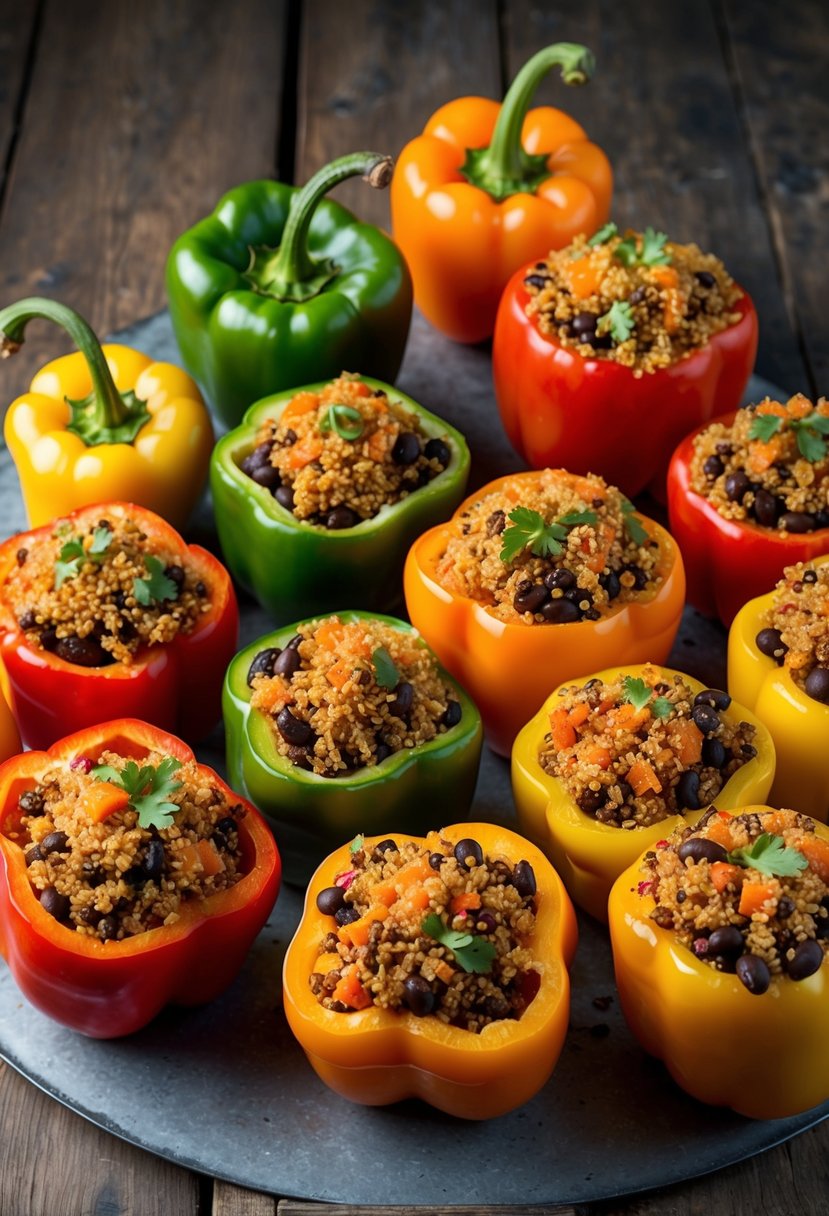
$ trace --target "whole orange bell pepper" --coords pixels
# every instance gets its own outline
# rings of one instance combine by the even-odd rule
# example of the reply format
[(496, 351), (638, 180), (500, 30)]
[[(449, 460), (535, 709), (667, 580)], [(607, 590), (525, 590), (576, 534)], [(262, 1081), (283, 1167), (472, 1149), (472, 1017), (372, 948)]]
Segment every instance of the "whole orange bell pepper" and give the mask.
[[(323, 939), (330, 930), (332, 919), (317, 909), (317, 895), (350, 867), (350, 845), (345, 845), (322, 862), (308, 888), (303, 917), (285, 956), (283, 980), (285, 1012), (289, 1025), (321, 1079), (343, 1097), (368, 1105), (383, 1105), (415, 1096), (452, 1115), (479, 1120), (503, 1114), (526, 1102), (542, 1088), (552, 1072), (564, 1042), (569, 1016), (569, 966), (576, 948), (577, 930), (573, 909), (559, 877), (539, 849), (509, 830), (492, 824), (466, 823), (441, 829), (440, 836), (453, 843), (471, 837), (479, 843), (485, 855), (502, 857), (512, 865), (523, 859), (531, 864), (537, 884), (535, 929), (526, 944), (539, 964), (539, 988), (519, 1019), (494, 1021), (477, 1034), (429, 1016), (419, 1017), (407, 1010), (384, 1009), (373, 1004), (341, 1014), (319, 1004), (308, 983)], [(414, 838), (392, 833), (387, 838), (399, 843)], [(381, 838), (366, 838), (363, 848), (371, 849)]]
[(410, 266), (417, 305), (434, 326), (455, 340), (470, 343), (491, 337), (501, 292), (512, 274), (524, 263), (568, 244), (578, 233), (595, 231), (609, 219), (613, 172), (603, 151), (588, 140), (581, 126), (561, 110), (550, 107), (527, 110), (540, 79), (557, 64), (566, 84), (582, 84), (591, 76), (595, 62), (587, 47), (561, 42), (540, 51), (525, 64), (513, 82), (502, 104), (480, 97), (461, 97), (441, 107), (428, 121), (423, 133), (405, 146), (398, 160), (390, 190), (393, 233)]

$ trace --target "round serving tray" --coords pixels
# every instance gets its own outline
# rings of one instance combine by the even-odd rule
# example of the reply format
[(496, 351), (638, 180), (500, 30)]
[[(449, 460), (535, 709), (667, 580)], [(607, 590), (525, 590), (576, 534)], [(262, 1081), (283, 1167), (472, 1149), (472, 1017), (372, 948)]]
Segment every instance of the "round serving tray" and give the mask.
[[(829, 1103), (795, 1118), (758, 1123), (694, 1102), (673, 1084), (663, 1066), (645, 1055), (627, 1030), (617, 1003), (607, 931), (588, 917), (580, 916), (580, 942), (572, 972), (571, 1025), (554, 1076), (532, 1102), (506, 1116), (479, 1124), (456, 1120), (414, 1100), (385, 1108), (357, 1107), (334, 1095), (319, 1081), (290, 1033), (281, 1008), (281, 970), (284, 951), (301, 915), (302, 893), (285, 885), (236, 982), (220, 999), (198, 1010), (168, 1009), (143, 1031), (115, 1042), (85, 1039), (53, 1023), (23, 1000), (4, 964), (0, 966), (0, 1056), (36, 1085), (97, 1125), (137, 1145), (189, 1168), (276, 1195), (359, 1205), (371, 1203), (465, 1205), (484, 1195), (489, 1204), (585, 1203), (664, 1186), (712, 1171), (763, 1151), (829, 1116)], [(416, 318), (399, 387), (464, 431), (473, 454), (473, 486), (521, 466), (503, 438), (492, 395), (487, 350), (450, 346)], [(669, 663), (713, 685), (724, 682), (725, 633), (688, 610)], [(485, 750), (471, 818), (514, 824), (508, 763)], [(178, 359), (167, 316), (161, 313), (118, 336), (158, 358)], [(6, 535), (26, 526), (13, 469), (5, 449), (0, 456), (0, 515)], [(268, 631), (272, 622), (248, 600), (242, 604), (242, 645)], [(223, 771), (223, 738), (219, 729), (198, 756)], [(216, 544), (206, 506), (194, 522), (199, 541)], [(748, 393), (756, 399), (771, 388), (754, 379)], [(457, 815), (448, 803), (443, 820), (452, 823)], [(356, 607), (345, 587), (343, 607)]]

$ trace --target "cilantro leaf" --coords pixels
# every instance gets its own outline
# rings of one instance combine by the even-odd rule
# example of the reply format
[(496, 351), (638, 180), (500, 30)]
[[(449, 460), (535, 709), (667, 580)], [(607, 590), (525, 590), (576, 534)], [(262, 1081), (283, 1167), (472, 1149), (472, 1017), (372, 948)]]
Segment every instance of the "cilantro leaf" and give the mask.
[(140, 605), (147, 606), (154, 602), (175, 599), (178, 595), (178, 588), (176, 583), (166, 576), (164, 563), (158, 558), (153, 555), (145, 555), (144, 561), (149, 578), (133, 578), (133, 594)]
[(656, 718), (664, 718), (670, 715), (674, 707), (668, 698), (660, 696), (655, 699), (649, 707)]
[(780, 416), (773, 414), (755, 414), (750, 427), (749, 438), (767, 442), (780, 430), (783, 420)]
[(646, 706), (652, 695), (652, 690), (641, 677), (626, 676), (623, 681), (623, 697), (638, 710)]
[(591, 511), (569, 512), (548, 525), (539, 513), (531, 509), (518, 506), (508, 516), (513, 526), (505, 529), (502, 535), (501, 561), (510, 562), (528, 546), (535, 557), (558, 556), (562, 551), (562, 542), (566, 540), (568, 530), (581, 524), (596, 525), (597, 515)]
[(635, 237), (629, 236), (619, 242), (615, 249), (613, 256), (623, 264), (628, 267), (636, 265), (638, 260), (638, 252)]
[(671, 263), (671, 256), (666, 252), (664, 247), (667, 241), (667, 234), (655, 231), (650, 225), (644, 232), (642, 240), (642, 249), (639, 256), (640, 264), (647, 266), (663, 265)]
[(559, 517), (557, 523), (569, 529), (582, 524), (587, 524), (593, 526), (597, 523), (598, 517), (594, 511), (590, 510), (574, 511)]
[(423, 932), (451, 950), (459, 966), (468, 973), (484, 974), (491, 970), (492, 962), (497, 952), (494, 944), (483, 938), (450, 929), (437, 914), (431, 913), (422, 921), (421, 928)]
[(372, 661), (374, 668), (376, 681), (379, 686), (390, 690), (395, 688), (400, 681), (400, 674), (388, 651), (383, 645), (373, 650)]
[(648, 532), (636, 517), (634, 505), (623, 495), (621, 505), (623, 526), (634, 545), (643, 546), (649, 539)]
[(728, 861), (734, 864), (754, 869), (765, 875), (782, 877), (793, 876), (808, 867), (807, 858), (798, 850), (785, 845), (782, 837), (769, 833), (763, 833), (750, 845), (727, 853)]
[(362, 834), (358, 834), (351, 842), (349, 849), (350, 853), (353, 855), (360, 851), (363, 847), (364, 843), (364, 838)]
[(112, 532), (108, 527), (100, 526), (95, 528), (91, 545), (89, 551), (85, 549), (82, 537), (75, 537), (65, 542), (60, 550), (59, 557), (55, 564), (55, 590), (59, 589), (67, 579), (77, 576), (83, 563), (87, 561), (102, 562), (112, 540)]
[(324, 432), (334, 430), (343, 440), (354, 441), (360, 437), (364, 429), (364, 424), (360, 411), (344, 404), (336, 403), (329, 405), (319, 422), (319, 431)]
[(618, 227), (613, 221), (609, 221), (595, 233), (587, 242), (588, 247), (593, 247), (605, 243), (618, 234)]
[(89, 552), (95, 558), (100, 558), (108, 549), (112, 541), (113, 533), (111, 529), (106, 525), (102, 525), (95, 528), (93, 532), (93, 537)]
[(615, 343), (622, 343), (630, 337), (635, 327), (632, 307), (628, 301), (620, 301), (616, 300), (612, 305), (608, 312), (599, 317), (596, 327), (596, 332), (600, 335), (609, 331)]
[(803, 457), (812, 463), (822, 460), (827, 450), (827, 444), (822, 436), (829, 433), (829, 417), (814, 412), (804, 418), (792, 421), (791, 426), (796, 432), (797, 447)]
[(90, 771), (97, 780), (110, 782), (128, 793), (130, 806), (138, 812), (138, 825), (143, 828), (166, 828), (172, 824), (174, 814), (180, 809), (176, 803), (169, 801), (169, 795), (181, 788), (183, 782), (172, 780), (172, 774), (181, 768), (181, 762), (173, 757), (166, 757), (156, 766), (148, 765), (140, 766), (133, 760), (129, 760), (120, 772), (110, 765), (98, 765)]

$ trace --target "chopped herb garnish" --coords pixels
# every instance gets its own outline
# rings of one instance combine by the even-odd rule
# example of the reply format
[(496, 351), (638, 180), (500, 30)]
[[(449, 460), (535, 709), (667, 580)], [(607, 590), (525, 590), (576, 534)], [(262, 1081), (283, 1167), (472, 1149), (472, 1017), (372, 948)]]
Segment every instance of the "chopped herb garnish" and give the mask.
[(362, 834), (358, 834), (351, 842), (349, 847), (351, 855), (353, 855), (362, 850), (364, 843), (364, 838)]
[(667, 234), (655, 231), (650, 225), (643, 234), (640, 249), (636, 237), (632, 235), (627, 237), (616, 246), (613, 256), (627, 267), (640, 266), (652, 266), (670, 264), (671, 257), (664, 248), (667, 241)]
[(482, 974), (489, 972), (497, 951), (495, 945), (485, 939), (468, 933), (458, 932), (449, 928), (436, 913), (432, 913), (423, 920), (421, 927), (422, 931), (452, 951), (456, 961), (465, 972)]
[(762, 833), (751, 846), (739, 848), (727, 854), (728, 861), (733, 864), (754, 869), (765, 875), (784, 877), (793, 876), (808, 867), (807, 858), (798, 850), (785, 845), (782, 837), (768, 833)]
[(154, 602), (175, 599), (178, 595), (178, 586), (173, 580), (166, 576), (164, 563), (158, 558), (152, 555), (145, 555), (144, 561), (149, 577), (145, 578), (133, 578), (133, 594), (140, 605), (147, 606)]
[(319, 431), (324, 432), (333, 430), (343, 439), (347, 441), (354, 441), (362, 435), (364, 428), (364, 423), (360, 412), (355, 408), (342, 404), (331, 404), (327, 408), (319, 422)]
[(598, 517), (595, 512), (587, 510), (578, 512), (569, 512), (548, 525), (537, 511), (523, 507), (516, 507), (508, 516), (513, 526), (506, 528), (501, 537), (503, 543), (500, 555), (501, 562), (509, 562), (528, 546), (536, 557), (557, 556), (562, 552), (562, 542), (566, 540), (568, 530), (581, 524), (596, 525)]
[(752, 421), (749, 434), (749, 438), (767, 442), (786, 425), (795, 433), (798, 450), (804, 458), (813, 463), (823, 459), (827, 451), (827, 445), (823, 435), (829, 435), (829, 417), (816, 412), (799, 419), (784, 418), (775, 414), (756, 414)]
[(675, 706), (666, 698), (661, 696), (657, 697), (651, 702), (654, 692), (641, 677), (626, 676), (623, 681), (623, 697), (638, 710), (648, 707), (655, 717), (666, 718), (672, 711)]
[(779, 430), (783, 420), (780, 416), (773, 414), (755, 414), (752, 420), (749, 433), (750, 439), (757, 439), (763, 442), (768, 442)]
[[(99, 525), (93, 532), (91, 547), (86, 551), (81, 537), (76, 537), (64, 543), (60, 551), (59, 557), (55, 564), (55, 590), (59, 589), (67, 579), (77, 576), (83, 563), (87, 561), (102, 562), (112, 541), (113, 532), (107, 527)], [(59, 530), (58, 535), (66, 535), (66, 533)]]
[(158, 766), (146, 765), (140, 767), (134, 760), (129, 760), (120, 772), (110, 765), (99, 765), (92, 769), (92, 774), (97, 780), (108, 782), (127, 792), (129, 796), (129, 804), (138, 814), (138, 825), (143, 828), (167, 828), (173, 821), (173, 816), (179, 808), (176, 803), (169, 801), (169, 795), (181, 788), (183, 782), (171, 780), (173, 774), (181, 767), (181, 762), (173, 757), (167, 757), (160, 762)]
[(622, 496), (621, 506), (623, 527), (634, 544), (640, 547), (648, 542), (649, 534), (637, 518), (634, 505), (626, 497)]
[(372, 661), (375, 672), (375, 678), (378, 685), (389, 690), (394, 689), (400, 681), (400, 674), (388, 651), (383, 645), (373, 650)]
[(618, 227), (613, 221), (609, 221), (595, 233), (587, 242), (588, 247), (593, 247), (605, 243), (618, 234)]
[(612, 305), (608, 312), (599, 317), (596, 326), (596, 333), (600, 335), (609, 332), (615, 343), (622, 343), (630, 337), (635, 327), (632, 307), (628, 301), (620, 301), (616, 300)]

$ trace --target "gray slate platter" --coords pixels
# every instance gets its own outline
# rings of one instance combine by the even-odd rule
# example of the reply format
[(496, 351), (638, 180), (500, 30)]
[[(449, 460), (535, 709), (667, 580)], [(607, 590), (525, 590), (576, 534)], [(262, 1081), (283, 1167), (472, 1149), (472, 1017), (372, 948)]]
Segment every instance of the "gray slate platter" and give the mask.
[[(0, 1055), (28, 1079), (89, 1120), (138, 1146), (206, 1174), (279, 1195), (350, 1204), (384, 1203), (437, 1205), (494, 1204), (585, 1203), (664, 1186), (728, 1166), (785, 1140), (829, 1116), (829, 1103), (795, 1118), (759, 1123), (694, 1102), (674, 1085), (661, 1065), (645, 1056), (628, 1031), (618, 1009), (606, 931), (588, 917), (580, 916), (580, 942), (573, 971), (570, 1031), (554, 1076), (534, 1100), (510, 1114), (481, 1124), (454, 1120), (415, 1100), (380, 1109), (355, 1106), (334, 1095), (317, 1079), (287, 1027), (281, 1007), (281, 960), (301, 913), (301, 893), (285, 885), (272, 915), (233, 986), (212, 1005), (196, 1010), (168, 1009), (147, 1028), (124, 1041), (87, 1040), (51, 1022), (23, 1000), (4, 964), (0, 966)], [(472, 487), (522, 466), (503, 438), (492, 394), (487, 349), (452, 347), (416, 317), (399, 387), (466, 433), (473, 455)], [(724, 683), (724, 630), (687, 609), (670, 663), (711, 684)], [(513, 823), (508, 764), (486, 750), (471, 818)], [(159, 314), (118, 337), (158, 358), (179, 361), (166, 314)], [(0, 455), (0, 519), (4, 536), (26, 526), (13, 469), (5, 448)], [(244, 601), (242, 644), (268, 631), (271, 623), (250, 601)], [(217, 729), (199, 758), (223, 771), (223, 738)], [(206, 501), (195, 518), (192, 535), (216, 545)], [(748, 393), (755, 399), (770, 387), (754, 379)], [(447, 805), (444, 822), (457, 819)]]

